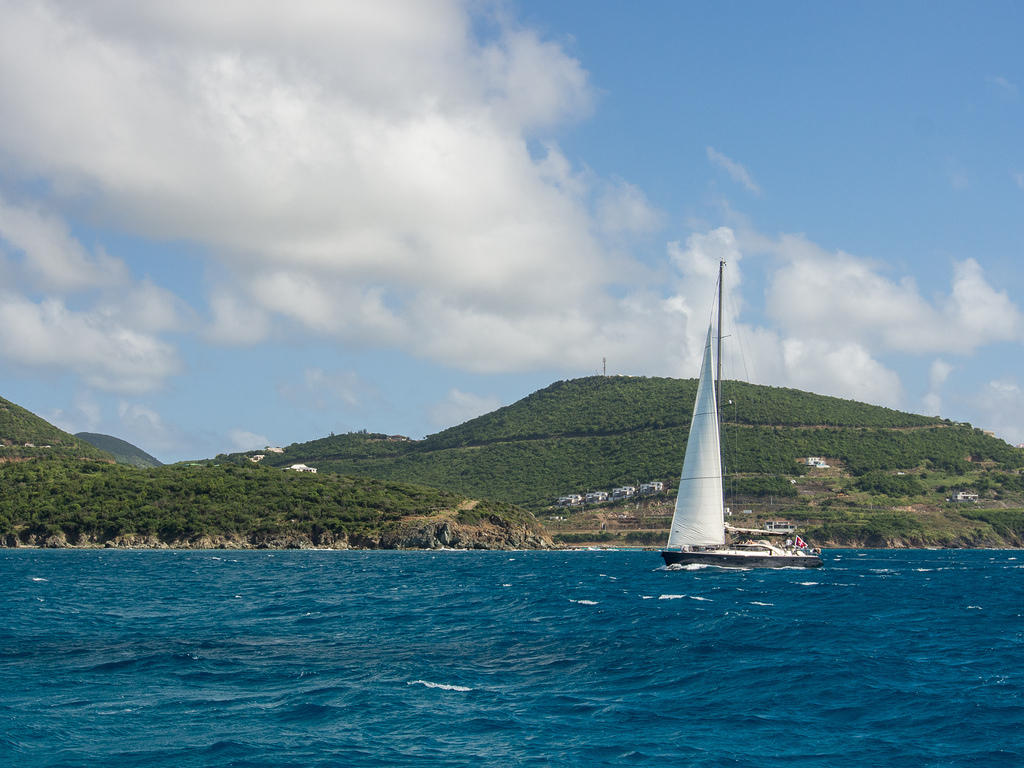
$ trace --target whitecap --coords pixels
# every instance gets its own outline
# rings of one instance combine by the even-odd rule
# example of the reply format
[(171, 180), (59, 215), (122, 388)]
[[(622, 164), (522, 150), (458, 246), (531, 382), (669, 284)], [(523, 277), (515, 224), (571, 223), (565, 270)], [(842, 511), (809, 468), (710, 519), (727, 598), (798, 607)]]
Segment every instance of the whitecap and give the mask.
[(713, 601), (709, 598), (701, 596), (690, 596), (689, 595), (690, 599), (701, 601)]
[(800, 585), (809, 586), (818, 585), (819, 583), (820, 582), (806, 581), (804, 582), (799, 582)]
[(420, 680), (408, 681), (406, 685), (422, 685), (428, 688), (439, 689), (449, 691), (468, 692), (474, 690), (470, 687)]
[(510, 587), (513, 586), (509, 583), (504, 583), (500, 586), (505, 587)]
[(569, 599), (569, 601), (577, 604), (584, 605), (596, 605), (599, 603), (596, 601), (582, 599), (580, 600), (575, 599)]
[(48, 579), (40, 577), (31, 577), (32, 582), (48, 582)]
[(913, 569), (917, 572), (931, 572), (935, 570), (936, 569), (928, 568), (915, 568), (917, 569)]
[(749, 604), (754, 605), (772, 607), (775, 605), (772, 603), (757, 601), (753, 601)]
[(642, 594), (641, 599), (646, 600), (654, 599), (654, 596), (650, 595), (643, 595)]
[(965, 607), (968, 609), (982, 610), (982, 607), (978, 605), (969, 605)]
[(678, 594), (662, 594), (657, 598), (660, 600), (679, 599), (686, 598), (688, 595)]

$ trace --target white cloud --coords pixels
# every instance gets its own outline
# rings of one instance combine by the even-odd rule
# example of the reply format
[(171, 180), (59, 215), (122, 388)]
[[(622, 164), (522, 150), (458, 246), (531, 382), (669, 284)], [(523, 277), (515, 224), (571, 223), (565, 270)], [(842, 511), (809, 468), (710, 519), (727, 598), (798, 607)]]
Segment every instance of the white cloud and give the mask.
[(997, 91), (1005, 97), (1014, 99), (1018, 96), (1019, 92), (1017, 85), (1003, 76), (990, 76), (985, 79), (990, 85), (994, 86)]
[[(0, 110), (20, 119), (0, 122), (0, 173), (48, 181), (60, 194), (55, 204), (86, 211), (115, 227), (145, 236), (199, 242), (227, 267), (224, 283), (211, 286), (209, 339), (228, 344), (256, 343), (270, 334), (278, 315), (313, 333), (442, 355), (440, 359), (473, 359), (475, 368), (497, 370), (511, 360), (551, 365), (585, 333), (610, 320), (598, 313), (611, 284), (633, 279), (600, 245), (599, 231), (647, 232), (659, 218), (637, 187), (578, 174), (541, 132), (587, 114), (593, 102), (586, 71), (557, 44), (495, 16), (488, 39), (477, 38), (475, 21), (461, 2), (302, 5), (287, 11), (272, 2), (178, 3), (168, 6), (114, 3), (74, 4), (53, 1), (8, 8), (0, 34)], [(471, 328), (457, 328), (460, 338), (446, 339), (423, 309), (438, 306), (522, 344), (508, 354)], [(543, 327), (550, 352), (542, 357), (533, 341), (543, 323), (568, 315), (577, 321)]]
[(625, 232), (645, 233), (655, 231), (661, 224), (663, 216), (653, 208), (642, 191), (634, 185), (621, 181), (608, 187), (599, 200), (596, 214), (598, 223), (602, 229), (610, 233)]
[(823, 336), (834, 340), (861, 344), (867, 347), (913, 354), (945, 353), (963, 354), (990, 343), (1021, 340), (1024, 329), (1024, 316), (1004, 291), (998, 291), (988, 283), (979, 264), (971, 258), (955, 264), (950, 293), (931, 302), (922, 297), (913, 281), (906, 277), (896, 282), (883, 275), (878, 264), (841, 252), (829, 253), (800, 236), (785, 235), (770, 246), (781, 262), (769, 281), (767, 311), (784, 333)]
[(783, 341), (782, 348), (788, 383), (804, 390), (835, 395), (847, 398), (894, 407), (900, 405), (902, 398), (902, 389), (898, 376), (874, 359), (866, 349), (856, 344), (837, 345), (825, 340), (808, 340), (791, 337)]
[(267, 312), (234, 294), (226, 291), (218, 291), (210, 298), (210, 306), (212, 314), (212, 321), (206, 330), (205, 337), (216, 343), (235, 345), (255, 344), (265, 339), (270, 332), (271, 324)]
[(340, 407), (347, 410), (359, 409), (374, 403), (380, 398), (378, 389), (355, 371), (347, 370), (328, 371), (318, 367), (311, 367), (304, 370), (301, 383), (287, 382), (278, 385), (278, 392), (284, 397), (302, 407), (315, 410), (332, 410)]
[(69, 232), (65, 223), (57, 217), (37, 209), (14, 205), (0, 198), (0, 246), (6, 245), (8, 250), (21, 256), (23, 267), (36, 284), (48, 289), (67, 292), (96, 287), (116, 287), (128, 282), (128, 272), (123, 262), (112, 258), (101, 250), (91, 256)]
[(95, 432), (102, 421), (102, 414), (100, 404), (88, 393), (77, 393), (70, 409), (56, 409), (44, 415), (45, 419), (63, 430), (72, 434), (80, 432)]
[(924, 399), (924, 413), (931, 415), (942, 415), (942, 403), (940, 389), (954, 369), (953, 365), (941, 359), (935, 359), (930, 366), (929, 375), (929, 390)]
[(1016, 380), (1008, 378), (989, 381), (975, 398), (975, 406), (983, 415), (984, 427), (992, 430), (1005, 440), (1013, 444), (1024, 443), (1024, 391)]
[(263, 435), (236, 428), (230, 430), (228, 436), (234, 452), (242, 452), (261, 448), (270, 444), (269, 439)]
[(160, 385), (165, 378), (177, 372), (180, 366), (177, 354), (171, 346), (153, 336), (122, 325), (101, 313), (72, 311), (57, 299), (47, 299), (37, 303), (12, 294), (0, 294), (0, 355), (16, 364), (77, 372), (89, 386), (110, 391), (132, 393), (150, 390)]
[(706, 147), (707, 157), (712, 164), (721, 168), (735, 181), (743, 186), (750, 192), (756, 195), (761, 195), (761, 190), (749, 172), (743, 165), (711, 147)]
[(497, 396), (470, 394), (453, 387), (448, 393), (445, 400), (433, 406), (430, 412), (431, 422), (440, 427), (445, 428), (463, 423), (471, 419), (497, 409), (503, 404)]

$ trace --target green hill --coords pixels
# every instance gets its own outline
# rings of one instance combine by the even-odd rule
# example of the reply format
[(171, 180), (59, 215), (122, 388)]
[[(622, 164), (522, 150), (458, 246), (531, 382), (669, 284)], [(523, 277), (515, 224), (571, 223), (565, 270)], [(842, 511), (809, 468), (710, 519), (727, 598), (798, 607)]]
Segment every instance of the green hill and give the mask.
[(141, 468), (162, 466), (162, 462), (130, 443), (115, 437), (98, 433), (80, 432), (73, 436), (111, 454), (118, 463), (125, 464)]
[[(280, 466), (303, 462), (327, 471), (422, 483), (472, 495), (499, 499), (540, 510), (561, 495), (657, 479), (674, 487), (681, 465), (696, 386), (695, 380), (628, 377), (591, 377), (555, 383), (513, 404), (416, 442), (363, 432), (340, 435), (288, 446), (282, 454), (268, 454), (263, 462)], [(723, 453), (728, 472), (779, 488), (780, 478), (798, 476), (808, 469), (798, 458), (825, 455), (841, 463), (847, 472), (857, 476), (875, 470), (906, 470), (919, 467), (961, 473), (984, 462), (1007, 471), (1024, 465), (1024, 452), (967, 425), (789, 389), (727, 381), (723, 383)]]
[(37, 457), (89, 458), (98, 460), (113, 461), (112, 455), (58, 428), (20, 406), (0, 397), (0, 461), (17, 461)]
[[(551, 545), (531, 513), (504, 502), (473, 500), (449, 491), (375, 479), (303, 474), (255, 465), (184, 464), (141, 468), (114, 461), (112, 454), (55, 427), (20, 406), (0, 398), (0, 546), (95, 546), (413, 548), (531, 548)], [(123, 455), (127, 446), (130, 458), (152, 458), (121, 440), (101, 435), (85, 435)]]
[(469, 500), (457, 494), (409, 484), (333, 475), (301, 474), (268, 467), (224, 465), (184, 464), (143, 469), (117, 464), (42, 458), (0, 465), (0, 543), (9, 546), (88, 546), (257, 547), (298, 548), (305, 547), (432, 548), (447, 546), (470, 548), (527, 548), (548, 544), (532, 515), (505, 503)]

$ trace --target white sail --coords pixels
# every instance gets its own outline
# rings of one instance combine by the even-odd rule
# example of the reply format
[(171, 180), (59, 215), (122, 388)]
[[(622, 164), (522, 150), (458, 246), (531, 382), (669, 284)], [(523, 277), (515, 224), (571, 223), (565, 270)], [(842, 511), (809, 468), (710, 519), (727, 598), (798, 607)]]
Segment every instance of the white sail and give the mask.
[(724, 544), (724, 519), (719, 427), (713, 376), (711, 327), (709, 327), (676, 503), (668, 543), (669, 547), (717, 545)]

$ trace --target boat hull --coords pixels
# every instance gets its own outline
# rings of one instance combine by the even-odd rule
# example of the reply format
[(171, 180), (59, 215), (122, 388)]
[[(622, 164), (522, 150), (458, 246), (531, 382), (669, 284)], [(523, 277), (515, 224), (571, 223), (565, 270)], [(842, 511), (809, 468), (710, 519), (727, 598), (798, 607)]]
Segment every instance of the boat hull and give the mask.
[(660, 552), (667, 565), (688, 565), (693, 564), (734, 568), (789, 568), (793, 567), (810, 568), (822, 567), (823, 562), (820, 557), (813, 555), (776, 555), (764, 553), (738, 554), (709, 551), (692, 551), (688, 552), (667, 550)]

